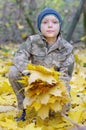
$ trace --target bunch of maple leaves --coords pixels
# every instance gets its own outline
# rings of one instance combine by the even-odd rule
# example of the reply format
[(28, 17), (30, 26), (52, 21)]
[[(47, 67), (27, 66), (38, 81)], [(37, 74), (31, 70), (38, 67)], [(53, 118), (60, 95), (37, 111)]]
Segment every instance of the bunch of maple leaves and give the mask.
[[(30, 76), (28, 78), (28, 85), (26, 89), (26, 96), (28, 100), (27, 105), (28, 106), (34, 108), (36, 111), (38, 116), (42, 118), (43, 120), (47, 117), (49, 117), (49, 111), (52, 110), (54, 112), (61, 112), (64, 105), (68, 103), (69, 102), (69, 98), (68, 93), (66, 88), (68, 88), (65, 85), (59, 77), (60, 73), (54, 70), (53, 68), (49, 69), (39, 65), (36, 65), (28, 64), (28, 69), (30, 73)], [(20, 81), (23, 83), (22, 81), (24, 80), (24, 79)]]
[[(8, 80), (8, 75), (9, 67), (11, 66), (14, 53), (16, 50), (18, 46), (8, 45), (10, 46), (2, 46), (2, 48), (0, 51), (0, 129), (3, 130), (29, 130), (27, 129), (34, 130), (70, 130), (73, 125), (70, 120), (68, 120), (59, 113), (56, 111), (60, 111), (62, 108), (60, 104), (64, 105), (64, 103), (68, 102), (68, 97), (62, 98), (66, 93), (63, 83), (58, 80), (59, 74), (55, 72), (54, 71), (53, 69), (49, 70), (47, 70), (41, 67), (38, 67), (41, 69), (39, 69), (42, 73), (43, 74), (47, 76), (51, 75), (51, 80), (49, 81), (50, 78), (48, 76), (48, 83), (46, 81), (47, 78), (44, 78), (42, 83), (42, 79), (38, 80), (34, 78), (29, 78), (29, 80), (28, 77), (23, 80), (26, 84), (26, 81), (24, 80), (28, 79), (30, 86), (29, 84), (25, 89), (26, 93), (26, 97), (30, 99), (27, 100), (28, 105), (27, 106), (27, 113), (26, 120), (25, 122), (19, 121), (21, 122), (16, 122), (15, 119), (14, 119), (17, 113), (16, 106), (17, 108), (17, 102), (16, 97), (12, 89)], [(71, 108), (68, 114), (68, 118), (72, 119), (74, 122), (86, 125), (86, 49), (82, 49), (80, 50), (78, 49), (74, 51), (75, 57), (75, 66), (73, 74), (73, 76), (70, 83), (71, 87)], [(54, 110), (56, 112), (55, 116), (48, 117), (49, 110), (50, 108)], [(32, 73), (31, 76), (33, 77), (34, 74), (37, 74), (39, 77), (39, 74), (35, 73), (32, 72), (32, 70), (37, 71), (37, 69), (33, 66), (29, 66), (30, 70)], [(42, 85), (41, 89), (38, 88), (38, 82)], [(35, 89), (34, 87), (33, 80), (37, 85)], [(45, 87), (42, 87), (47, 83), (47, 89), (45, 89)], [(56, 103), (57, 99), (61, 103), (57, 104)], [(48, 107), (46, 109), (45, 105), (46, 107), (48, 103)], [(58, 93), (58, 99), (56, 98)], [(36, 98), (38, 94), (39, 98)], [(14, 50), (11, 48), (15, 48)], [(45, 93), (41, 92), (45, 91)], [(57, 87), (60, 86), (60, 88)], [(57, 77), (55, 76), (58, 75)]]

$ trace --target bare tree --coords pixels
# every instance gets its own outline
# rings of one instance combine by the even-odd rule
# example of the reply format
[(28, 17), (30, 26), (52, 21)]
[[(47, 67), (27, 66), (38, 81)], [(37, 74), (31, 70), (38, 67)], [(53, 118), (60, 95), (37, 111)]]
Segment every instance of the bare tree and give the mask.
[[(81, 14), (83, 10), (86, 0), (80, 0), (80, 2), (79, 7), (78, 7), (76, 12), (73, 18), (72, 22), (68, 31), (67, 34), (66, 40), (69, 41), (70, 41), (73, 33), (78, 22)], [(85, 15), (85, 19), (86, 21), (86, 17)], [(83, 14), (86, 15), (86, 13)], [(85, 24), (86, 24), (86, 23), (85, 22)]]
[[(83, 16), (84, 14), (84, 35), (86, 36), (86, 0), (85, 0), (84, 9)], [(85, 46), (86, 44), (86, 38), (85, 39)]]
[(37, 8), (37, 4), (35, 0), (30, 0), (29, 5), (30, 10), (36, 10)]
[[(35, 34), (36, 33), (33, 25), (32, 24), (31, 20), (29, 16), (30, 15), (26, 13), (24, 4), (24, 0), (16, 0), (16, 2), (19, 6), (20, 14), (21, 16), (23, 14), (25, 17), (26, 22), (27, 21), (29, 27), (31, 28), (32, 34)], [(33, 1), (34, 0), (32, 0), (32, 1)]]

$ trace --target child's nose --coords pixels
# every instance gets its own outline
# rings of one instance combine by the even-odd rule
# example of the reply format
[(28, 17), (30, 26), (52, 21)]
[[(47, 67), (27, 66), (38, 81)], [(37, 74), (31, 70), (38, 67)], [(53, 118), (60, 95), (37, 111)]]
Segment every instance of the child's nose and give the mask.
[(52, 22), (49, 22), (48, 25), (50, 27), (52, 27)]

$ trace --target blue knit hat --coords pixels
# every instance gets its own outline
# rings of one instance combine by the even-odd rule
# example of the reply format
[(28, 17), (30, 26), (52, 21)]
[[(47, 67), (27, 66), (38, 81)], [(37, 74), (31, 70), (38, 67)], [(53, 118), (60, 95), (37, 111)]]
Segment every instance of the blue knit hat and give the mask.
[(40, 28), (41, 23), (43, 19), (46, 15), (52, 14), (56, 17), (58, 18), (60, 25), (60, 29), (62, 25), (62, 19), (59, 13), (55, 10), (51, 8), (46, 8), (42, 10), (38, 16), (37, 21), (37, 26), (39, 31), (41, 31)]

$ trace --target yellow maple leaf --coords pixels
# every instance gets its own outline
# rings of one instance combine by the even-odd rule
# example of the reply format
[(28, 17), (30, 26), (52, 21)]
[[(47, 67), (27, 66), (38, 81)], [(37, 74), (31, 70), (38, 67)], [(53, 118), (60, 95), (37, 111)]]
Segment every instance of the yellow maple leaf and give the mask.
[(38, 102), (34, 102), (32, 105), (32, 107), (34, 107), (37, 112), (41, 107), (41, 104)]
[(8, 79), (2, 78), (0, 78), (1, 79), (0, 82), (0, 93), (9, 92), (13, 92), (13, 91), (8, 81)]
[[(29, 103), (28, 106), (30, 103), (31, 107), (34, 107), (38, 114), (38, 116), (39, 116), (43, 119), (49, 116), (49, 110), (52, 109), (56, 112), (62, 110), (62, 106), (69, 101), (68, 98), (66, 87), (62, 81), (61, 81), (59, 77), (59, 73), (56, 71), (52, 69), (45, 68), (44, 66), (39, 66), (39, 65), (37, 66), (29, 64), (28, 66), (30, 74), (28, 81), (28, 86), (26, 91), (26, 95), (29, 99)], [(55, 97), (57, 98), (52, 98), (52, 96)], [(57, 74), (57, 78), (56, 76)]]
[(54, 87), (50, 90), (50, 94), (54, 95), (55, 96), (62, 96), (62, 90), (57, 88), (58, 87)]
[(13, 120), (5, 118), (5, 121), (0, 121), (1, 126), (8, 129), (12, 129), (15, 128), (16, 130), (17, 127), (17, 123), (13, 121), (15, 120)]
[(79, 57), (77, 53), (75, 53), (74, 56), (76, 62), (78, 63), (79, 61)]
[(50, 98), (50, 95), (47, 93), (48, 94), (44, 93), (46, 94), (41, 94), (39, 97), (38, 102), (39, 100), (41, 104), (47, 104)]
[(29, 80), (29, 84), (33, 83), (33, 81), (34, 83), (36, 79), (39, 79), (43, 81), (47, 81), (49, 84), (56, 83), (56, 79), (51, 75), (48, 74), (48, 75), (44, 73), (41, 73), (37, 71), (31, 71), (31, 74)]
[(73, 109), (69, 112), (69, 117), (74, 121), (78, 123), (79, 122), (80, 122), (82, 114), (83, 114), (83, 109), (81, 109), (78, 107), (77, 107)]
[(56, 130), (51, 126), (44, 126), (43, 125), (42, 130)]
[(19, 23), (21, 22), (17, 21), (16, 23), (18, 27), (18, 29), (22, 30), (24, 27), (25, 26)]
[(33, 123), (29, 124), (23, 129), (26, 130), (42, 130), (42, 128), (40, 127), (35, 127), (35, 124)]
[(40, 119), (44, 119), (43, 120), (47, 117), (49, 116), (49, 109), (50, 109), (48, 105), (42, 105), (38, 112), (38, 116), (42, 118)]
[(22, 79), (17, 81), (25, 85), (26, 87), (28, 84), (28, 78), (30, 77), (26, 76), (22, 76), (21, 78)]
[(56, 112), (58, 112), (59, 110), (59, 113), (62, 109), (61, 102), (55, 102), (55, 103), (50, 105), (51, 109)]
[(28, 64), (27, 68), (29, 69), (27, 70), (34, 70), (35, 72), (35, 70), (39, 72), (41, 72), (41, 73), (46, 75), (47, 73), (47, 77), (49, 74), (49, 76), (51, 75), (56, 79), (58, 79), (58, 77), (60, 74), (60, 73), (51, 68), (50, 69), (40, 65), (36, 65)]
[(52, 104), (56, 102), (58, 97), (52, 95), (49, 100), (49, 104), (50, 102)]
[(81, 41), (82, 41), (86, 40), (86, 35), (82, 37), (81, 36)]

